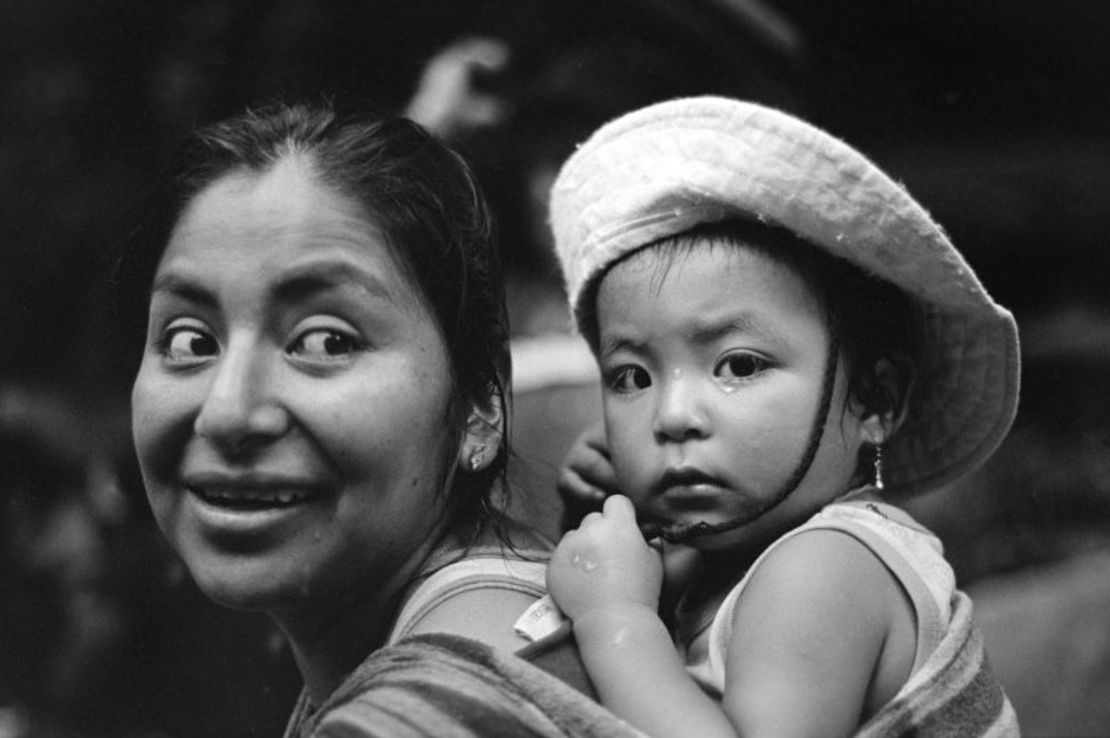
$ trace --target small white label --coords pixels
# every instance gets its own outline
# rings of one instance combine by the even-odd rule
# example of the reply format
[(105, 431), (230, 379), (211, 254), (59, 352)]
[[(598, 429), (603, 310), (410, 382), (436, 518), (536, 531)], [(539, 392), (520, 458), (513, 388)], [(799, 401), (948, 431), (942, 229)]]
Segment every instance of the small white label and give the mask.
[(569, 626), (569, 621), (563, 613), (557, 607), (552, 598), (548, 595), (534, 602), (521, 616), (514, 625), (515, 632), (531, 642), (535, 642)]

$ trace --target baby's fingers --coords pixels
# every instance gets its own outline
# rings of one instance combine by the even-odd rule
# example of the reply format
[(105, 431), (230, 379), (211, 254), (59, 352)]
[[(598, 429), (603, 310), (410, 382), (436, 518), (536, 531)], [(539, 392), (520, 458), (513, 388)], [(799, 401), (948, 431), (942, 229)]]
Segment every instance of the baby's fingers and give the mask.
[(643, 537), (637, 524), (636, 511), (630, 499), (622, 495), (612, 495), (606, 499), (601, 514), (607, 524), (623, 538), (627, 538), (638, 543), (643, 543)]
[(619, 522), (635, 525), (636, 517), (635, 509), (630, 499), (623, 495), (616, 494), (607, 498), (603, 507), (603, 515)]
[(605, 489), (597, 486), (588, 481), (576, 469), (564, 468), (556, 484), (557, 491), (564, 502), (571, 505), (579, 505), (600, 506), (603, 502), (608, 493)]
[[(576, 499), (572, 494), (584, 488), (600, 491), (603, 495), (617, 492), (617, 479), (610, 460), (605, 450), (596, 446), (594, 441), (584, 435), (568, 451), (563, 464), (563, 470), (559, 484), (561, 493), (565, 498)], [(563, 480), (566, 480), (565, 489)]]

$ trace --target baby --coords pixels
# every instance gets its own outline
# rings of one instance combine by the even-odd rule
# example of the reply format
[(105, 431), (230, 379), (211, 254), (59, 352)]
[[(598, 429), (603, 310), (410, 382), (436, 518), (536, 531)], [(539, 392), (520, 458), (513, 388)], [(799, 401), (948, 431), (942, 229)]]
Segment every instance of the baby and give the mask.
[[(566, 163), (552, 191), (552, 226), (577, 325), (594, 351), (602, 373), (605, 443), (580, 447), (569, 463), (579, 469), (610, 462), (620, 492), (563, 538), (548, 568), (548, 587), (573, 626), (587, 670), (605, 706), (652, 736), (922, 734), (1016, 735), (1014, 712), (987, 666), (966, 595), (958, 591), (938, 539), (890, 501), (956, 480), (987, 458), (1002, 440), (1017, 409), (1019, 362), (1016, 325), (1010, 313), (993, 302), (941, 229), (905, 191), (850, 146), (791, 116), (752, 104), (715, 97), (668, 101), (627, 115), (599, 129)], [(661, 558), (644, 536), (692, 546), (700, 559), (673, 612), (660, 613)]]

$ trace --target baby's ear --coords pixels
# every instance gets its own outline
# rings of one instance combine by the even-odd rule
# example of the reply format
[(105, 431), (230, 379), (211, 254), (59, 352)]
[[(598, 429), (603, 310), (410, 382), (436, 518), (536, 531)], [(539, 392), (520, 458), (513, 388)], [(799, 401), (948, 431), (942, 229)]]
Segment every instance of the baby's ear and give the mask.
[(873, 445), (885, 442), (903, 422), (907, 412), (908, 402), (916, 377), (914, 365), (908, 358), (882, 358), (877, 361), (872, 372), (865, 377), (854, 400), (860, 406), (861, 429), (864, 441)]
[(496, 457), (501, 444), (505, 426), (504, 400), (499, 390), (494, 390), (489, 397), (471, 404), (465, 427), (464, 436), (460, 444), (457, 462), (460, 469), (472, 473), (480, 471), (490, 464)]

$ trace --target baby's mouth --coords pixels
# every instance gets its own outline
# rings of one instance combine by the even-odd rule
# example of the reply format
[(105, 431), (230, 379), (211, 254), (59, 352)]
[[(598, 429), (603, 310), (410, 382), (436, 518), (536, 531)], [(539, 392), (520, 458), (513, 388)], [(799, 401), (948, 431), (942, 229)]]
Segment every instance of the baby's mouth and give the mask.
[(721, 488), (725, 483), (720, 479), (702, 471), (691, 467), (684, 467), (676, 469), (670, 469), (665, 472), (654, 486), (653, 493), (661, 495), (673, 490), (692, 490), (700, 488)]

